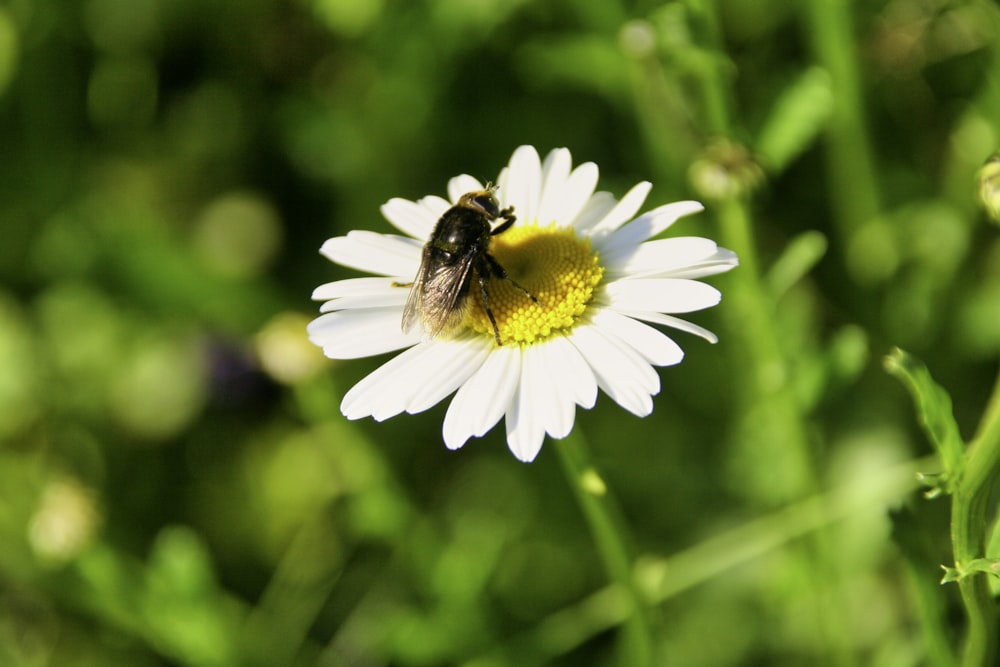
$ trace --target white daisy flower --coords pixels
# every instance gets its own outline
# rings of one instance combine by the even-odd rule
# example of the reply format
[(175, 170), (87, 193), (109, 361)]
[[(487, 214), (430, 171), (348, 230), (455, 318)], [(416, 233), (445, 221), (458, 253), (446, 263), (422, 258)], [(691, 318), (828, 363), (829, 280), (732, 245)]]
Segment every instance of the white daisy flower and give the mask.
[(702, 237), (681, 237), (651, 240), (684, 216), (703, 210), (694, 200), (671, 203), (636, 216), (650, 189), (648, 181), (637, 184), (619, 201), (607, 192), (595, 192), (599, 168), (589, 161), (572, 168), (569, 150), (552, 150), (542, 162), (533, 146), (518, 147), (499, 177), (495, 191), (500, 210), (511, 206), (517, 222), (489, 239), (488, 252), (512, 279), (490, 278), (488, 297), (496, 328), (488, 317), (475, 276), (470, 273), (467, 304), (458, 323), (432, 339), (418, 327), (402, 327), (404, 307), (421, 263), (423, 248), (439, 219), (466, 193), (484, 190), (484, 185), (469, 175), (455, 177), (448, 183), (448, 200), (432, 195), (414, 202), (394, 197), (381, 208), (383, 216), (406, 236), (357, 231), (327, 240), (320, 252), (333, 262), (377, 275), (331, 282), (314, 290), (313, 299), (324, 301), (320, 316), (308, 325), (309, 338), (332, 359), (348, 359), (404, 350), (355, 385), (344, 397), (340, 409), (349, 420), (371, 416), (378, 422), (403, 412), (416, 414), (454, 394), (443, 423), (443, 439), (449, 449), (459, 449), (470, 437), (481, 437), (505, 417), (508, 446), (517, 458), (528, 463), (538, 455), (545, 436), (561, 439), (571, 432), (577, 405), (589, 409), (595, 404), (598, 387), (629, 412), (642, 417), (650, 414), (661, 383), (654, 367), (680, 363), (684, 353), (675, 341), (650, 324), (662, 325), (717, 341), (710, 331), (673, 315), (709, 308), (720, 301), (720, 291), (696, 279), (733, 269), (739, 263), (735, 254)]

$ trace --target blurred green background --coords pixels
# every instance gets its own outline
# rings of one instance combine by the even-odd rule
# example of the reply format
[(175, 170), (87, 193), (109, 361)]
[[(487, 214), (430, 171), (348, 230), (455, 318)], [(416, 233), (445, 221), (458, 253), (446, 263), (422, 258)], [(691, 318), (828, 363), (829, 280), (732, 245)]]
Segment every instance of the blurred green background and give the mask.
[[(740, 298), (753, 265), (712, 280), (727, 296), (719, 308), (690, 318), (720, 333), (717, 347), (678, 333), (687, 360), (660, 373), (664, 385), (651, 418), (637, 420), (604, 397), (576, 418), (628, 526), (641, 579), (651, 592), (658, 660), (677, 665), (945, 665), (963, 626), (955, 587), (936, 585), (949, 555), (946, 499), (926, 500), (912, 487), (913, 470), (936, 470), (914, 418), (906, 392), (880, 368), (880, 358), (897, 344), (920, 356), (951, 393), (960, 427), (970, 437), (989, 393), (1000, 343), (1000, 240), (976, 205), (975, 172), (1000, 145), (1000, 16), (985, 0), (593, 2), (589, 0), (6, 0), (0, 14), (0, 665), (612, 665), (622, 611), (549, 442), (535, 464), (521, 465), (507, 451), (502, 428), (452, 454), (440, 442), (444, 406), (384, 423), (346, 421), (337, 410), (342, 393), (384, 359), (330, 363), (304, 339), (315, 285), (354, 275), (318, 256), (323, 240), (355, 228), (390, 231), (377, 209), (388, 198), (444, 194), (447, 178), (463, 172), (490, 180), (519, 144), (571, 148), (575, 161), (597, 161), (604, 188), (619, 196), (640, 179), (655, 182), (648, 207), (683, 198), (705, 199), (708, 212), (680, 222), (672, 233), (725, 239), (696, 165), (764, 177), (751, 206), (761, 273), (774, 299), (765, 312), (779, 336), (810, 448), (805, 478), (783, 449), (782, 421), (737, 388), (751, 386)], [(720, 83), (729, 100), (728, 144), (719, 144), (708, 91)], [(757, 154), (759, 169), (733, 145)]]

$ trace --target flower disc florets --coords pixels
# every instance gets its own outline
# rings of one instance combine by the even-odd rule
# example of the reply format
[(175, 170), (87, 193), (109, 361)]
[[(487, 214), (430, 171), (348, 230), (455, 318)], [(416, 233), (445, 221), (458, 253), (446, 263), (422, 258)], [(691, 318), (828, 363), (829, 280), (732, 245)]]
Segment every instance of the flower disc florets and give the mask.
[[(578, 237), (572, 228), (560, 228), (552, 224), (544, 227), (520, 224), (492, 239), (490, 252), (511, 277), (538, 300), (534, 302), (508, 281), (494, 279), (489, 286), (490, 303), (501, 337), (505, 344), (533, 343), (570, 330), (586, 311), (602, 278), (604, 272), (597, 253), (593, 251), (587, 239)], [(474, 330), (492, 337), (493, 333), (480, 295), (476, 293), (466, 320), (467, 325)]]

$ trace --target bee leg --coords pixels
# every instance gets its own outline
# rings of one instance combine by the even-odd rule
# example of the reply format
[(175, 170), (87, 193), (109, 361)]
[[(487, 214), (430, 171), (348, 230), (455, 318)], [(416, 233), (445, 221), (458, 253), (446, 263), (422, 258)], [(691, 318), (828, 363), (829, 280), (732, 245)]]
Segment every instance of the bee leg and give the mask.
[(516, 222), (516, 217), (513, 212), (513, 206), (510, 206), (500, 211), (497, 217), (501, 218), (505, 221), (491, 231), (489, 235), (497, 235), (509, 229)]
[(538, 299), (525, 288), (507, 274), (506, 270), (491, 255), (487, 254), (485, 258), (489, 266), (489, 273), (501, 279), (509, 281), (513, 285), (521, 291), (535, 303), (538, 304)]
[(499, 332), (495, 317), (492, 311), (488, 291), (486, 287), (490, 276), (487, 272), (479, 271), (477, 276), (485, 311), (493, 329), (495, 339), (497, 346), (502, 346), (502, 341)]

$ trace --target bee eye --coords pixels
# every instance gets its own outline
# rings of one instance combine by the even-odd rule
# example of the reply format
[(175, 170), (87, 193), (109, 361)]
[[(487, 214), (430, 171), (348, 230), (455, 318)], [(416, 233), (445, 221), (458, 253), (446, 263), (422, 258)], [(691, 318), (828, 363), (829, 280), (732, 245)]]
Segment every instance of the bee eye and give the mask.
[(484, 194), (475, 197), (474, 200), (477, 205), (482, 208), (484, 212), (493, 217), (497, 215), (499, 210), (499, 206), (495, 197), (491, 194)]

